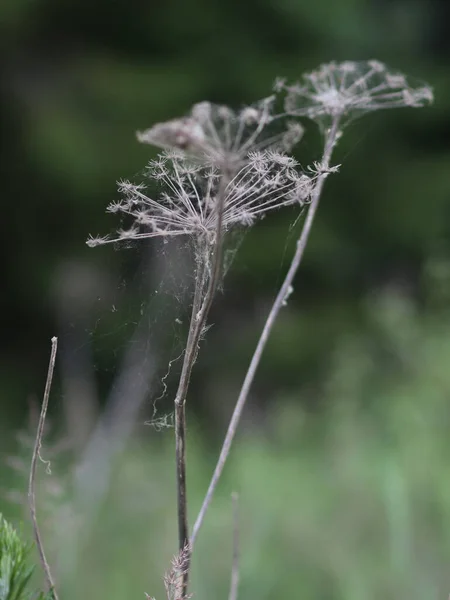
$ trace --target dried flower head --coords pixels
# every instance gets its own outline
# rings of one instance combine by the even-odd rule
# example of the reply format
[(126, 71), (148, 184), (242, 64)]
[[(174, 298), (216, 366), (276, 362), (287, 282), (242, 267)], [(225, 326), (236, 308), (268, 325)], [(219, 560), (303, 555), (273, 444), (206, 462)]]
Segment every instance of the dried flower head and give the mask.
[(275, 131), (273, 125), (276, 119), (272, 113), (274, 97), (272, 96), (261, 101), (253, 106), (248, 106), (236, 112), (226, 106), (216, 105), (209, 102), (202, 102), (194, 105), (189, 116), (157, 124), (145, 131), (136, 133), (140, 142), (151, 144), (166, 149), (181, 149), (190, 156), (229, 172), (235, 172), (247, 158), (249, 152), (270, 148), (285, 152), (294, 146), (302, 136), (303, 128), (299, 123), (287, 122), (281, 130)]
[(190, 594), (186, 594), (183, 588), (183, 576), (188, 573), (191, 551), (192, 550), (188, 542), (183, 549), (172, 558), (170, 570), (164, 575), (164, 584), (167, 600), (188, 600), (193, 596)]
[(147, 194), (147, 184), (136, 185), (128, 181), (121, 181), (118, 188), (124, 198), (110, 204), (106, 211), (114, 213), (118, 212), (131, 218), (131, 228), (117, 231), (117, 235), (89, 239), (87, 243), (92, 246), (120, 241), (186, 235), (213, 241), (217, 232), (217, 203), (219, 194), (223, 194), (222, 224), (225, 231), (237, 226), (250, 226), (268, 212), (292, 204), (303, 204), (308, 200), (315, 178), (298, 172), (296, 160), (276, 151), (250, 152), (246, 163), (224, 187), (224, 180), (218, 168), (189, 162), (181, 153), (173, 151), (164, 153), (149, 163), (146, 174), (149, 182), (159, 184), (160, 194), (156, 200)]
[(431, 88), (425, 85), (412, 88), (404, 75), (390, 71), (383, 63), (373, 60), (359, 62), (348, 61), (340, 63), (333, 62), (320, 66), (319, 69), (303, 76), (302, 81), (293, 85), (287, 85), (279, 79), (275, 85), (276, 91), (286, 90), (285, 108), (288, 114), (308, 117), (316, 121), (323, 127), (329, 127), (332, 121), (337, 117), (342, 125), (354, 118), (371, 111), (382, 109), (405, 107), (421, 107), (433, 101), (433, 94)]

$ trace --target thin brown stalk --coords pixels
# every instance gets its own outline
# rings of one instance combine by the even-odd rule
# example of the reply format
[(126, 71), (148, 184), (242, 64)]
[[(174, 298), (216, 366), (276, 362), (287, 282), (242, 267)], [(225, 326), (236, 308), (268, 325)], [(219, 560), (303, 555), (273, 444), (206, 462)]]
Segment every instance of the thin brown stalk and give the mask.
[(317, 180), (303, 227), (297, 243), (296, 250), (287, 274), (271, 308), (250, 363), (236, 404), (230, 421), (217, 464), (193, 529), (190, 540), (192, 548), (195, 542), (228, 457), (235, 434), (264, 350), (275, 322), (281, 310), (292, 290), (293, 281), (302, 261), (320, 200), (325, 180), (328, 174), (332, 153), (339, 137), (339, 119), (336, 117), (326, 137), (321, 166), (322, 171)]
[[(189, 534), (187, 516), (186, 481), (186, 431), (185, 402), (181, 400), (183, 391), (180, 388), (182, 384), (187, 387), (187, 383), (180, 379), (179, 388), (175, 401), (175, 429), (176, 451), (177, 483), (177, 489), (179, 552), (188, 546)], [(196, 318), (201, 308), (204, 281), (203, 276), (204, 268), (200, 267), (201, 272), (197, 271), (190, 326), (185, 354), (185, 361), (183, 364), (183, 369), (186, 363), (186, 353), (190, 364), (195, 363), (196, 347), (193, 343), (192, 338), (195, 330)]]
[(238, 595), (239, 577), (240, 546), (239, 515), (238, 494), (234, 492), (232, 493), (233, 513), (233, 554), (232, 561), (231, 580), (229, 596), (229, 600), (237, 600)]
[(195, 291), (188, 336), (178, 388), (175, 399), (175, 422), (176, 456), (177, 490), (178, 544), (179, 552), (186, 551), (186, 567), (182, 575), (183, 597), (187, 596), (191, 552), (190, 545), (187, 512), (186, 477), (186, 425), (185, 404), (193, 367), (198, 353), (198, 347), (221, 275), (223, 252), (223, 211), (225, 199), (226, 182), (223, 178), (218, 197), (217, 208), (217, 225), (211, 267), (207, 289), (204, 291), (208, 264), (207, 254), (209, 250), (205, 240), (205, 247), (199, 249), (199, 256), (200, 266), (197, 271)]
[(48, 588), (52, 591), (55, 600), (58, 600), (58, 597), (48, 561), (47, 561), (41, 536), (36, 514), (36, 471), (38, 459), (42, 460), (40, 454), (45, 423), (55, 364), (57, 349), (57, 338), (53, 337), (51, 341), (52, 345), (47, 377), (41, 410), (31, 464), (29, 480), (28, 495), (28, 499), (34, 535), (41, 563), (45, 576)]

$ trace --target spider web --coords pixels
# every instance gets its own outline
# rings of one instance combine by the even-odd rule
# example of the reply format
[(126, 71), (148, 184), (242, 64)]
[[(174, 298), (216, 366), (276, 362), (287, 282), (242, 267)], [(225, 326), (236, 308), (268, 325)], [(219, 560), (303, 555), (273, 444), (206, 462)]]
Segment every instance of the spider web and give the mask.
[[(125, 272), (113, 296), (101, 302), (108, 313), (99, 316), (89, 332), (94, 355), (99, 356), (95, 364), (101, 380), (103, 372), (112, 374), (104, 378), (111, 386), (107, 395), (113, 394), (120, 387), (126, 403), (130, 402), (129, 396), (134, 392), (145, 406), (146, 423), (160, 429), (171, 422), (170, 384), (182, 361), (184, 342), (186, 338), (192, 294), (194, 265), (190, 245), (187, 240), (179, 239), (159, 242), (137, 243), (126, 249), (119, 247), (113, 258), (126, 256), (124, 260), (133, 264), (125, 266)], [(126, 370), (130, 373), (126, 387), (121, 382), (121, 378)], [(164, 412), (170, 413), (160, 416), (160, 408)]]
[[(83, 531), (91, 531), (110, 488), (114, 466), (135, 432), (142, 434), (144, 422), (159, 431), (172, 425), (173, 398), (172, 390), (182, 359), (190, 313), (194, 263), (189, 241), (180, 239), (166, 243), (153, 240), (149, 243), (141, 241), (124, 249), (124, 244), (96, 251), (99, 267), (72, 265), (66, 265), (59, 279), (59, 318), (60, 322), (59, 367), (62, 387), (61, 402), (70, 438), (79, 438), (76, 464), (71, 481), (70, 521), (74, 523), (70, 533), (71, 549), (57, 536), (56, 544), (65, 550), (58, 553), (57, 571), (62, 579), (69, 581), (85, 540)], [(69, 523), (69, 516), (62, 510), (55, 517), (58, 532), (60, 523)], [(82, 518), (83, 528), (78, 527), (77, 518)]]
[[(101, 413), (107, 430), (130, 430), (133, 423), (144, 423), (159, 431), (172, 425), (175, 387), (182, 363), (189, 325), (195, 274), (195, 254), (192, 241), (184, 237), (123, 243), (94, 250), (102, 266), (97, 270), (90, 265), (83, 268), (65, 265), (64, 274), (59, 283), (61, 290), (59, 294), (60, 354), (64, 409), (69, 428), (78, 429), (77, 422), (92, 420), (92, 405)], [(225, 275), (244, 236), (243, 230), (226, 236), (223, 271)], [(90, 429), (88, 421), (83, 428)]]

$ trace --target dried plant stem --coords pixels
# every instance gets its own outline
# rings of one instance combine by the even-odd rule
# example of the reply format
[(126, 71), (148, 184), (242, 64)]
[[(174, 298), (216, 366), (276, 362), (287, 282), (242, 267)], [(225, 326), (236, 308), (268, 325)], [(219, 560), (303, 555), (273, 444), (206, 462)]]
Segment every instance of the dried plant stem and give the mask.
[(53, 337), (51, 341), (52, 345), (47, 377), (43, 399), (31, 464), (28, 491), (28, 499), (34, 535), (44, 573), (48, 587), (52, 592), (55, 600), (58, 600), (54, 582), (48, 562), (45, 555), (44, 549), (36, 514), (36, 474), (37, 462), (40, 458), (40, 453), (50, 393), (52, 382), (57, 350), (57, 338)]
[[(175, 429), (176, 451), (178, 522), (179, 546), (179, 551), (186, 547), (189, 537), (187, 517), (186, 480), (186, 434), (185, 401), (183, 401), (183, 394), (185, 399), (187, 390), (189, 374), (185, 373), (184, 379), (180, 379), (179, 387), (175, 402)], [(201, 308), (204, 280), (204, 267), (203, 265), (198, 268), (196, 276), (195, 288), (190, 327), (188, 337), (185, 353), (185, 360), (183, 364), (183, 370), (186, 372), (188, 366), (192, 367), (195, 361), (195, 357), (197, 352), (197, 346), (193, 341), (196, 331), (196, 318)]]
[(287, 274), (272, 306), (253, 355), (231, 418), (217, 464), (193, 529), (190, 540), (192, 549), (195, 542), (229, 454), (235, 434), (264, 350), (275, 322), (287, 298), (291, 292), (293, 281), (302, 261), (322, 193), (324, 183), (327, 176), (333, 150), (339, 138), (339, 119), (335, 118), (332, 125), (325, 138), (324, 150), (321, 163), (322, 173), (318, 176), (302, 231), (297, 243), (296, 250)]
[[(222, 181), (217, 200), (217, 224), (214, 242), (214, 248), (209, 272), (209, 253), (208, 240), (203, 241), (204, 247), (198, 248), (198, 260), (199, 266), (197, 270), (194, 298), (188, 336), (178, 388), (175, 399), (175, 424), (177, 489), (178, 545), (179, 552), (186, 552), (185, 567), (182, 576), (182, 596), (186, 598), (188, 585), (190, 562), (190, 545), (187, 512), (186, 477), (186, 425), (185, 404), (192, 371), (198, 352), (198, 347), (221, 275), (223, 252), (223, 212), (225, 200), (226, 181), (224, 176)], [(209, 280), (206, 291), (205, 286), (206, 276)]]
[(233, 554), (232, 563), (231, 580), (229, 596), (229, 600), (237, 600), (238, 595), (239, 577), (240, 542), (239, 537), (239, 517), (238, 494), (234, 491), (232, 495), (233, 511)]

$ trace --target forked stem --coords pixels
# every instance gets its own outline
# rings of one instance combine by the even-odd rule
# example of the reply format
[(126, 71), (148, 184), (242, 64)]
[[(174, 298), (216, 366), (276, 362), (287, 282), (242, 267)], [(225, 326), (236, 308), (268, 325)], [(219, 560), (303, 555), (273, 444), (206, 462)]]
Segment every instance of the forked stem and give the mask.
[(230, 452), (231, 447), (237, 428), (263, 353), (275, 322), (285, 302), (291, 291), (293, 281), (302, 261), (322, 193), (324, 183), (329, 171), (330, 163), (333, 150), (339, 138), (339, 118), (336, 117), (326, 135), (324, 150), (321, 163), (321, 170), (314, 188), (306, 218), (299, 238), (297, 242), (296, 250), (287, 274), (271, 308), (250, 363), (236, 404), (230, 421), (217, 464), (193, 529), (190, 540), (191, 550), (194, 545)]

